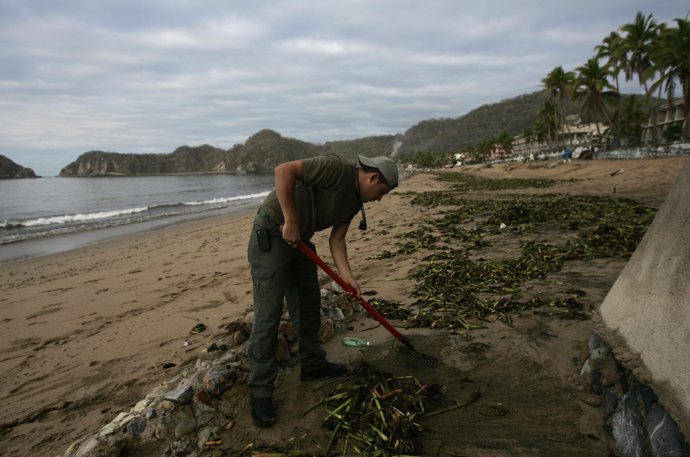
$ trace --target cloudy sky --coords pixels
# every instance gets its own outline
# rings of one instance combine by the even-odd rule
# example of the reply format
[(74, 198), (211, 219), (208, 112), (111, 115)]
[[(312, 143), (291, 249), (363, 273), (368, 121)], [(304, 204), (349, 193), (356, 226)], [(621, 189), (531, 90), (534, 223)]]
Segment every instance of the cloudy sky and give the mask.
[(52, 176), (82, 153), (94, 149), (122, 152), (170, 152), (180, 145), (209, 144), (226, 149), (267, 127), (283, 135), (315, 143), (374, 135), (402, 133), (423, 119), (457, 117), (479, 106), (539, 90), (541, 79), (558, 64), (570, 71), (593, 55), (593, 49), (607, 34), (632, 21), (637, 11), (652, 15), (660, 23), (686, 16), (690, 10), (687, 0), (475, 0), (351, 0), (232, 1), (228, 0), (0, 0), (0, 153), (44, 176)]

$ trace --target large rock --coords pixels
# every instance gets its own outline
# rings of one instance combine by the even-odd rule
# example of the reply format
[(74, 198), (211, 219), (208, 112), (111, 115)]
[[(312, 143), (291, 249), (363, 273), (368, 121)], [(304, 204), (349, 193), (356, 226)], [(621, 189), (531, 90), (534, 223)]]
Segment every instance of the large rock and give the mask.
[(63, 168), (60, 172), (59, 176), (79, 176), (84, 177), (149, 175), (214, 172), (225, 169), (226, 151), (206, 145), (195, 147), (183, 146), (168, 154), (123, 154), (115, 152), (90, 151), (80, 155), (78, 159)]
[(0, 154), (0, 179), (28, 178), (37, 178), (36, 174), (32, 169), (21, 166), (16, 163), (10, 159)]

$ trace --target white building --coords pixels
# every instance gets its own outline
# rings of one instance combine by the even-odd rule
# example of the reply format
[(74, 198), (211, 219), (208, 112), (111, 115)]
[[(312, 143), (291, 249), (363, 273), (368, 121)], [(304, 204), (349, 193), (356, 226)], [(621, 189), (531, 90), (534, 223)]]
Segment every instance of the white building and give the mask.
[(535, 158), (547, 156), (550, 154), (560, 154), (561, 151), (567, 148), (578, 153), (581, 151), (594, 151), (600, 149), (604, 138), (604, 133), (606, 128), (603, 123), (591, 123), (583, 124), (577, 119), (575, 123), (569, 123), (560, 127), (556, 142), (541, 142), (529, 141), (521, 135), (513, 137), (513, 158), (521, 157), (523, 159), (529, 159), (531, 155)]
[[(666, 104), (658, 108), (656, 115), (657, 120), (656, 124), (660, 142), (665, 144), (665, 132), (668, 132), (669, 127), (676, 126), (682, 131), (685, 119), (682, 112), (683, 104), (682, 100), (678, 99), (672, 105)], [(647, 145), (651, 144), (653, 140), (653, 129), (654, 127), (651, 116), (647, 123), (647, 124), (643, 126), (642, 137), (642, 144)]]

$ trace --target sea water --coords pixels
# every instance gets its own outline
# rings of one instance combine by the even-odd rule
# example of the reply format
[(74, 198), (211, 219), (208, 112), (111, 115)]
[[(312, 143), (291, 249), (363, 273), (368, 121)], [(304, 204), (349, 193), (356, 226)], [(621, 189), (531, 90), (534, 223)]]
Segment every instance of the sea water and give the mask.
[(57, 248), (65, 243), (65, 236), (70, 235), (77, 242), (98, 239), (100, 234), (129, 232), (155, 224), (159, 226), (182, 219), (200, 218), (209, 215), (220, 214), (247, 207), (258, 205), (273, 187), (273, 175), (188, 175), (132, 177), (72, 178), (52, 178), (0, 180), (0, 261), (32, 255), (30, 248), (25, 254), (18, 244), (27, 246), (30, 241), (40, 241), (39, 245), (48, 247), (52, 244)]

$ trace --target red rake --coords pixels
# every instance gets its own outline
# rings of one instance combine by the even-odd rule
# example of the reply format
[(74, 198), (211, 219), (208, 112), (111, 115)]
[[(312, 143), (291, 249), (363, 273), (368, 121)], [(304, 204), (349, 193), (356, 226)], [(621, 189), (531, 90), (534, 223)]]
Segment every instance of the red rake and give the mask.
[(327, 264), (311, 249), (301, 240), (298, 249), (309, 257), (315, 263), (343, 289), (347, 293), (356, 299), (365, 310), (376, 320), (382, 325), (398, 340), (409, 350), (401, 353), (409, 363), (416, 367), (431, 368), (437, 368), (439, 361), (434, 357), (417, 351), (409, 340), (394, 327), (365, 300), (361, 297), (357, 296), (355, 290), (348, 284)]

